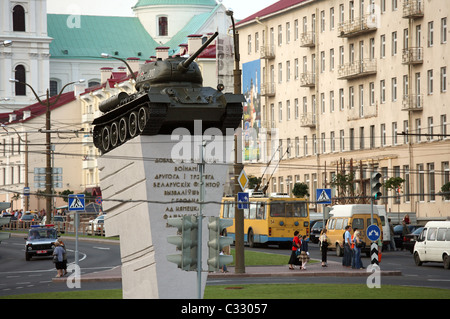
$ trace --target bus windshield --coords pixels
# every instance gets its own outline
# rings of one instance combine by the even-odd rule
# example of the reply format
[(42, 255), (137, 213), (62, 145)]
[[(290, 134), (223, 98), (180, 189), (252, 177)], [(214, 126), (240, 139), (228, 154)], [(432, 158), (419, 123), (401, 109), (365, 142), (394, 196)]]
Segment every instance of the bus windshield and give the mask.
[(270, 216), (273, 217), (306, 217), (308, 216), (306, 204), (305, 202), (272, 202), (270, 205)]

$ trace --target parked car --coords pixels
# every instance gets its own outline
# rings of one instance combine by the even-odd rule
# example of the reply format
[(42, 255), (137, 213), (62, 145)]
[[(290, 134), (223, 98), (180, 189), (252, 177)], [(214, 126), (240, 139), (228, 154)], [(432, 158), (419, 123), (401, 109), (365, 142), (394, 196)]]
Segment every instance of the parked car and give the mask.
[[(394, 226), (394, 238), (395, 244), (397, 249), (401, 249), (402, 251), (404, 249), (403, 244), (403, 243), (405, 240), (404, 236), (403, 235), (403, 225), (398, 225)], [(418, 225), (407, 225), (408, 229), (409, 229), (409, 233), (413, 233), (417, 228), (422, 227)]]
[(104, 235), (104, 219), (105, 215), (101, 215), (92, 220), (91, 219), (85, 229), (85, 232), (89, 235)]
[(411, 253), (412, 254), (414, 250), (414, 246), (424, 227), (420, 227), (418, 228), (410, 234), (406, 234), (408, 235), (404, 236), (403, 247), (405, 250), (409, 250)]
[(317, 220), (311, 228), (310, 235), (310, 239), (312, 243), (318, 243), (321, 232), (323, 228), (323, 221)]

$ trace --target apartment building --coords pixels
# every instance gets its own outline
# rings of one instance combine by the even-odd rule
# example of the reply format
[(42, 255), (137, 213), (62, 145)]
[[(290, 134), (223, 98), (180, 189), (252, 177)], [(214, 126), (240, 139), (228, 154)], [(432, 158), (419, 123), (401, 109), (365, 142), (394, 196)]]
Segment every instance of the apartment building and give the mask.
[[(268, 192), (290, 192), (295, 181), (309, 184), (310, 198), (314, 202), (316, 188), (332, 188), (333, 196), (362, 198), (370, 195), (369, 177), (374, 170), (380, 172), (384, 181), (391, 177), (402, 177), (405, 181), (399, 193), (384, 188), (382, 202), (390, 212), (413, 212), (423, 219), (449, 217), (450, 202), (437, 195), (443, 184), (450, 182), (450, 141), (449, 128), (450, 112), (447, 74), (449, 66), (448, 22), (450, 9), (444, 1), (406, 0), (285, 0), (276, 3), (239, 22), (237, 26), (240, 37), (240, 51), (243, 73), (243, 91), (248, 101), (244, 116), (244, 128), (253, 128), (259, 137), (258, 142), (245, 142), (246, 171), (248, 175), (262, 176), (268, 162), (274, 154), (283, 159), (275, 169), (266, 171), (262, 182), (270, 182)], [(351, 191), (343, 192), (333, 182), (338, 175), (348, 175), (354, 173)], [(317, 205), (317, 210), (321, 211), (323, 205)]]

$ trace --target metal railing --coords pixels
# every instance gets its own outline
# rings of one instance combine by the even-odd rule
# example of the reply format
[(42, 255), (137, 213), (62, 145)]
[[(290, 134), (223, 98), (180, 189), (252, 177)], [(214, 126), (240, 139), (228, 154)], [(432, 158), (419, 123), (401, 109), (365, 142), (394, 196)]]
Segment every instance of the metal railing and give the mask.
[(377, 63), (376, 59), (362, 59), (364, 60), (359, 60), (349, 63), (343, 65), (339, 65), (338, 72), (338, 79), (349, 79), (356, 78), (368, 75), (375, 74), (377, 71)]
[(412, 47), (407, 49), (403, 49), (402, 54), (402, 63), (405, 64), (419, 64), (423, 63), (423, 48), (421, 47)]

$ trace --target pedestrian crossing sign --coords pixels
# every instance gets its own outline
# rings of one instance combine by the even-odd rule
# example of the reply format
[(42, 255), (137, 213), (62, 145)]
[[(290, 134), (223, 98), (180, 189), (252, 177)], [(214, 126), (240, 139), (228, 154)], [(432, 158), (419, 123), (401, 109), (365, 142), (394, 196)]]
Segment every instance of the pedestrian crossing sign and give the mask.
[(84, 211), (85, 209), (85, 195), (83, 194), (77, 194), (75, 195), (69, 195), (68, 200), (68, 210), (71, 211)]
[(316, 200), (317, 204), (331, 204), (331, 189), (316, 189)]

